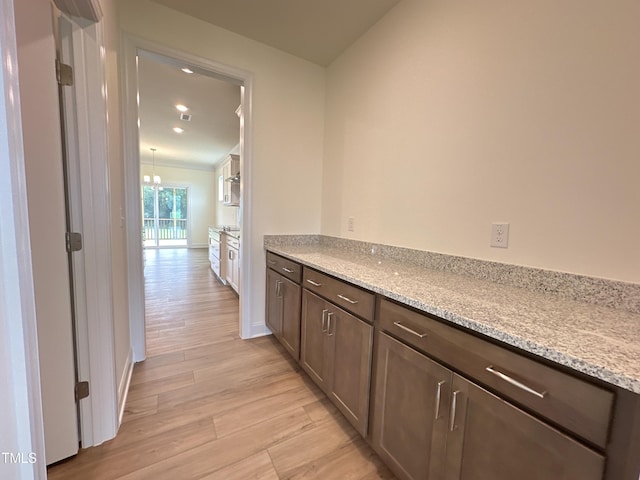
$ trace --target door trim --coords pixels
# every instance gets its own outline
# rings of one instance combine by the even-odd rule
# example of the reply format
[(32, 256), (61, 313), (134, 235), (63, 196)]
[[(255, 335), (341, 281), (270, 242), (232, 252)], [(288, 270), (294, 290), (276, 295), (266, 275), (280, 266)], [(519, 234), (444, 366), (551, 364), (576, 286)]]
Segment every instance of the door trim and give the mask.
[(239, 329), (242, 339), (264, 334), (265, 327), (252, 325), (251, 320), (253, 316), (250, 291), (251, 280), (254, 274), (252, 266), (252, 216), (251, 211), (252, 193), (252, 163), (253, 155), (252, 106), (253, 76), (251, 72), (183, 52), (127, 33), (122, 33), (123, 89), (122, 101), (125, 153), (125, 191), (129, 288), (129, 308), (130, 330), (134, 363), (146, 359), (144, 288), (142, 246), (141, 230), (138, 223), (141, 217), (140, 194), (140, 169), (137, 95), (138, 90), (137, 64), (136, 59), (138, 51), (142, 51), (163, 56), (201, 68), (221, 77), (242, 85), (241, 94), (242, 115), (240, 120), (241, 190), (240, 224), (245, 241), (241, 242), (240, 322)]
[(93, 446), (115, 437), (119, 424), (119, 402), (115, 366), (115, 344), (113, 306), (109, 174), (108, 129), (104, 59), (100, 51), (104, 44), (102, 23), (78, 23), (73, 18), (60, 14), (71, 27), (72, 53), (74, 70), (73, 102), (67, 102), (74, 106), (74, 125), (67, 127), (69, 167), (76, 172), (70, 174), (70, 200), (75, 199), (71, 206), (73, 221), (82, 226), (83, 248), (74, 265), (74, 274), (77, 278), (76, 287), (76, 320), (78, 379), (90, 382), (90, 396), (79, 401), (81, 442), (83, 447)]
[(3, 473), (10, 477), (22, 480), (46, 478), (46, 470), (38, 353), (37, 329), (27, 202), (25, 163), (23, 147), (22, 122), (18, 71), (15, 20), (12, 0), (0, 0), (0, 16), (2, 23), (0, 30), (0, 56), (3, 60), (0, 69), (0, 172), (0, 202), (4, 207), (0, 212), (0, 273), (3, 278), (14, 278), (14, 282), (0, 282), (0, 342), (2, 355), (0, 363), (0, 377), (7, 379), (4, 392), (0, 397), (0, 429), (3, 433), (3, 449), (24, 454), (35, 453), (37, 462), (31, 463), (2, 464)]

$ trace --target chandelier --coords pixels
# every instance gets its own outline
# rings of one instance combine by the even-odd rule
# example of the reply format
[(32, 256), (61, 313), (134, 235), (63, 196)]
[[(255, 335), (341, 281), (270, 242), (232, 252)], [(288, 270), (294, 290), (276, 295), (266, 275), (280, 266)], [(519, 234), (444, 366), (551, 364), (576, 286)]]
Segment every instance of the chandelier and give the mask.
[[(156, 148), (151, 147), (150, 149), (152, 152), (153, 163), (152, 164), (152, 170), (153, 184), (156, 185), (160, 185), (161, 183), (161, 178), (160, 176), (155, 174), (155, 154)], [(147, 175), (143, 176), (144, 183), (148, 183), (147, 184), (151, 183), (151, 176)]]

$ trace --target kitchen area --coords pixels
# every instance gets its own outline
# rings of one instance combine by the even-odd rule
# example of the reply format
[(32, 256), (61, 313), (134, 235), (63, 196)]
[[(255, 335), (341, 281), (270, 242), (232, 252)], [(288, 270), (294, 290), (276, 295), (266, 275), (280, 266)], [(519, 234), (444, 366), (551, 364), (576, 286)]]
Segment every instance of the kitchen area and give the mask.
[(236, 154), (229, 154), (218, 171), (217, 181), (218, 199), (216, 213), (216, 217), (221, 222), (225, 222), (214, 226), (209, 226), (209, 235), (208, 246), (211, 269), (222, 284), (230, 286), (238, 295), (240, 291), (240, 229), (238, 220), (240, 212), (240, 157)]

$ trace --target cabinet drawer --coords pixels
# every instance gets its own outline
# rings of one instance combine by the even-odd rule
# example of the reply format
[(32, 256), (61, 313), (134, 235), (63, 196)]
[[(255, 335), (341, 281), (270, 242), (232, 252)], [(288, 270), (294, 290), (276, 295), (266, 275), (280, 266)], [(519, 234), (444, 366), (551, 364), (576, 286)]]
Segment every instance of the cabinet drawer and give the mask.
[(239, 247), (240, 243), (238, 239), (229, 235), (225, 235), (226, 239), (226, 243), (232, 248), (239, 249)]
[(212, 242), (209, 247), (210, 258), (211, 257), (220, 258), (220, 243), (218, 242)]
[(377, 320), (379, 328), (388, 332), (486, 386), (590, 442), (604, 448), (607, 442), (614, 397), (612, 392), (530, 358), (462, 331), (428, 315), (419, 313), (381, 298), (379, 306)]
[(301, 280), (302, 272), (302, 267), (297, 263), (285, 258), (267, 251), (266, 257), (267, 263), (267, 267), (272, 269), (277, 272), (295, 282), (299, 284)]
[(305, 267), (303, 271), (303, 287), (314, 292), (346, 310), (372, 322), (373, 322), (375, 303), (375, 295), (358, 287), (349, 284), (337, 279)]
[(214, 273), (219, 276), (220, 274), (220, 261), (219, 259), (214, 257), (210, 257), (210, 260), (211, 268)]

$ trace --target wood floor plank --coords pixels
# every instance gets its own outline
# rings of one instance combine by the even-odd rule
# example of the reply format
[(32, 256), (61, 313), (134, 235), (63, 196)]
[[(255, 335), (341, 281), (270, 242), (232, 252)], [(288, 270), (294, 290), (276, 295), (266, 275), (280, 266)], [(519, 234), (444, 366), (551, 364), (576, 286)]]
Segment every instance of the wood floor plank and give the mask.
[(192, 371), (186, 371), (175, 375), (145, 382), (140, 382), (130, 386), (127, 398), (128, 403), (144, 398), (162, 393), (181, 389), (183, 387), (194, 384), (195, 382), (194, 376)]
[(316, 423), (310, 428), (296, 437), (269, 448), (269, 453), (280, 478), (302, 478), (317, 467), (317, 462), (324, 463), (325, 458), (347, 446), (359, 435), (353, 428), (346, 428), (344, 423), (331, 419), (320, 423)]
[(300, 408), (312, 401), (316, 400), (322, 393), (316, 388), (311, 388), (307, 386), (296, 386), (295, 388), (279, 393), (256, 399), (241, 406), (237, 406), (221, 414), (214, 417), (214, 424), (219, 438), (232, 434), (268, 419), (281, 415), (291, 408)]
[(368, 480), (393, 478), (381, 461), (327, 398), (272, 336), (243, 340), (238, 336), (239, 318), (238, 297), (230, 288), (221, 284), (210, 271), (206, 250), (164, 249), (145, 252), (145, 280), (147, 360), (135, 365), (122, 424), (116, 438), (96, 447), (81, 450), (78, 455), (49, 469), (50, 480), (271, 480), (288, 478), (346, 479)]
[(141, 480), (151, 479), (155, 480), (185, 478), (200, 478), (239, 461), (256, 454), (270, 446), (294, 437), (305, 431), (312, 423), (302, 408), (291, 411), (284, 415), (270, 419), (234, 434), (200, 446), (175, 456), (146, 467), (123, 477), (123, 480)]
[(249, 479), (256, 480), (278, 480), (279, 478), (271, 462), (270, 456), (267, 451), (262, 451), (256, 454), (203, 477), (199, 480), (245, 480)]
[(140, 417), (150, 415), (158, 412), (158, 395), (152, 395), (150, 396), (142, 397), (131, 401), (127, 401), (125, 408), (125, 415), (123, 418), (123, 422), (127, 422)]
[(100, 448), (100, 453), (89, 461), (81, 465), (65, 469), (66, 464), (62, 464), (60, 469), (54, 469), (49, 472), (49, 480), (83, 480), (87, 479), (98, 480), (113, 480), (125, 477), (130, 473), (161, 462), (167, 458), (171, 458), (185, 451), (191, 451), (199, 446), (215, 439), (215, 432), (211, 419), (203, 419), (199, 421), (170, 430), (170, 436), (157, 436), (142, 438), (137, 442), (120, 447), (116, 439)]

